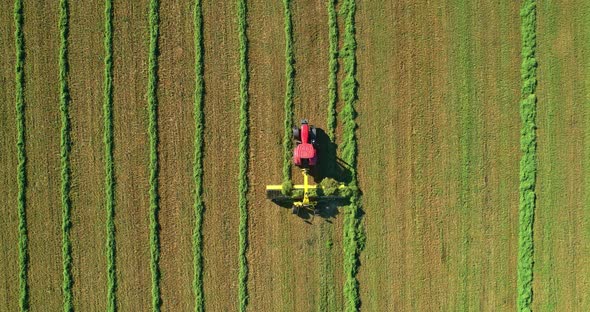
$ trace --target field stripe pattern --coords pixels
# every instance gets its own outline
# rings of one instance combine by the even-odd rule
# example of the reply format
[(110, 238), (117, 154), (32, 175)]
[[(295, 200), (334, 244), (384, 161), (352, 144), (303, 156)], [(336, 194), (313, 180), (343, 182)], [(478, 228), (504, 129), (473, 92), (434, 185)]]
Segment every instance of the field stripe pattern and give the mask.
[(114, 177), (113, 130), (113, 44), (113, 15), (112, 0), (105, 0), (104, 20), (104, 49), (105, 53), (104, 64), (103, 106), (104, 134), (103, 141), (105, 148), (105, 199), (106, 221), (106, 245), (105, 249), (107, 261), (107, 310), (111, 312), (116, 311), (117, 305), (117, 286), (116, 261), (115, 222), (114, 223), (115, 211), (115, 191), (114, 187), (115, 181)]
[(152, 308), (153, 311), (159, 311), (161, 306), (160, 279), (160, 270), (159, 266), (160, 254), (159, 224), (158, 219), (159, 209), (158, 186), (158, 173), (159, 169), (158, 158), (158, 130), (157, 109), (158, 59), (159, 19), (159, 0), (151, 0), (149, 3), (149, 43), (148, 66), (148, 105), (149, 123), (148, 128), (150, 152), (149, 169), (150, 173), (149, 180), (150, 188), (149, 192), (150, 198), (150, 209), (149, 213), (150, 225), (150, 255)]
[(249, 101), (248, 86), (249, 82), (248, 63), (248, 41), (246, 33), (247, 29), (247, 0), (238, 0), (238, 7), (237, 11), (238, 17), (239, 51), (240, 57), (239, 61), (240, 81), (239, 87), (240, 91), (239, 112), (239, 133), (240, 137), (239, 144), (239, 174), (238, 172), (239, 184), (238, 189), (239, 199), (238, 203), (240, 216), (239, 225), (239, 250), (238, 261), (239, 265), (238, 282), (239, 288), (238, 293), (239, 311), (245, 311), (248, 304), (248, 292), (247, 288), (248, 276), (248, 264), (247, 260), (248, 240), (248, 200), (247, 196), (249, 185), (247, 173), (248, 173), (249, 149)]
[(203, 152), (204, 122), (203, 101), (204, 97), (203, 62), (203, 22), (201, 0), (195, 0), (194, 16), (194, 37), (195, 59), (194, 72), (195, 70), (194, 116), (195, 120), (194, 157), (193, 177), (195, 185), (194, 211), (195, 221), (193, 236), (194, 262), (194, 275), (193, 290), (195, 297), (195, 312), (204, 311), (203, 267), (203, 236), (202, 232), (204, 205), (203, 200)]
[(26, 210), (26, 162), (25, 139), (25, 113), (24, 92), (25, 82), (24, 77), (25, 47), (23, 31), (23, 5), (22, 0), (15, 0), (14, 7), (15, 37), (16, 58), (15, 71), (15, 86), (17, 141), (16, 145), (18, 161), (17, 170), (18, 196), (18, 227), (19, 239), (18, 243), (19, 255), (19, 307), (20, 311), (28, 311), (29, 307), (28, 264), (29, 259), (28, 248), (28, 240)]
[(520, 187), (518, 261), (518, 277), (517, 281), (518, 289), (517, 310), (522, 311), (531, 311), (534, 252), (533, 239), (533, 226), (536, 196), (535, 188), (537, 169), (536, 142), (536, 88), (537, 84), (536, 71), (537, 62), (535, 58), (536, 42), (536, 0), (528, 0), (523, 2), (521, 11), (522, 27), (522, 65), (521, 69), (522, 83), (520, 110), (522, 126), (521, 133), (521, 148), (522, 156), (520, 164)]

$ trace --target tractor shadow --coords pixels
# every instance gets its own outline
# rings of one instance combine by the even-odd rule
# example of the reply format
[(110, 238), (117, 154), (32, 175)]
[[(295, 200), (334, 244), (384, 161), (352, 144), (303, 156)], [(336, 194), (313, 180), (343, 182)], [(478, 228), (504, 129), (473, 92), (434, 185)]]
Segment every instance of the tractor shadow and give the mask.
[[(318, 154), (318, 162), (316, 167), (312, 168), (309, 173), (315, 184), (319, 184), (324, 178), (330, 178), (342, 183), (348, 184), (352, 178), (352, 173), (350, 165), (349, 165), (337, 156), (338, 147), (321, 128), (316, 128), (316, 147)], [(348, 198), (323, 200), (320, 198), (317, 205), (318, 214), (314, 214), (312, 210), (300, 209), (296, 215), (307, 223), (312, 224), (315, 218), (320, 218), (329, 223), (333, 223), (333, 221), (339, 213), (339, 207), (347, 206), (350, 202)], [(291, 209), (293, 205), (294, 200), (273, 200), (274, 203), (283, 208)]]

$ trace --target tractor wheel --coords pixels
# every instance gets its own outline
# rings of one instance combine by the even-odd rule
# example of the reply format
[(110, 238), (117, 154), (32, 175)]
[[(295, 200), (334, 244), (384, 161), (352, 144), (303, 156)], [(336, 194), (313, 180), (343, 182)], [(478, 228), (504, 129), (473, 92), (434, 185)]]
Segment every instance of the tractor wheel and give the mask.
[(293, 127), (292, 132), (293, 130), (293, 139), (297, 141), (300, 141), (301, 140), (300, 133), (300, 129), (297, 127)]
[(298, 207), (294, 206), (292, 208), (292, 214), (296, 215), (297, 213), (298, 215)]

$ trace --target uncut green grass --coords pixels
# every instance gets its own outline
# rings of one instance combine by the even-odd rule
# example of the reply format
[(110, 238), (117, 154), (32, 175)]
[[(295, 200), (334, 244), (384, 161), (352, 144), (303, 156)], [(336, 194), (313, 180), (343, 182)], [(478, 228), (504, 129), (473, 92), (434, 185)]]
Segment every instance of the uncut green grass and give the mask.
[(534, 229), (534, 240), (535, 246), (532, 289), (533, 293), (532, 311), (584, 311), (590, 307), (586, 294), (590, 285), (588, 274), (590, 248), (587, 243), (589, 238), (588, 201), (588, 145), (588, 72), (589, 64), (585, 59), (590, 33), (585, 26), (590, 12), (590, 6), (582, 1), (569, 3), (557, 2), (537, 2), (537, 54), (538, 66), (537, 143), (538, 164), (537, 185), (538, 197), (536, 207)]
[(18, 129), (17, 115), (23, 116), (17, 106), (16, 88), (17, 84), (16, 69), (16, 55), (15, 16), (11, 6), (7, 5), (6, 9), (0, 12), (0, 42), (4, 43), (0, 47), (0, 51), (3, 56), (0, 60), (0, 103), (4, 103), (0, 107), (0, 141), (2, 157), (0, 161), (0, 185), (5, 186), (0, 194), (0, 202), (3, 203), (0, 212), (3, 216), (0, 220), (0, 244), (2, 248), (0, 255), (0, 280), (9, 281), (0, 291), (0, 310), (15, 311), (19, 310), (20, 275), (19, 238), (19, 187), (18, 174), (19, 152), (25, 152), (22, 150), (18, 151), (19, 133)]
[[(363, 252), (360, 278), (363, 309), (376, 310), (394, 306), (401, 310), (447, 310), (510, 309), (515, 306), (516, 290), (516, 238), (514, 230), (518, 195), (518, 142), (519, 131), (518, 102), (519, 68), (519, 32), (518, 7), (507, 1), (498, 4), (477, 6), (455, 0), (444, 5), (457, 9), (443, 15), (444, 7), (423, 8), (420, 4), (408, 3), (383, 7), (378, 4), (359, 3), (359, 42), (374, 49), (359, 49), (360, 98), (359, 105), (359, 179), (363, 188), (363, 207), (366, 212), (367, 246)], [(383, 145), (373, 144), (381, 141), (390, 142)]]

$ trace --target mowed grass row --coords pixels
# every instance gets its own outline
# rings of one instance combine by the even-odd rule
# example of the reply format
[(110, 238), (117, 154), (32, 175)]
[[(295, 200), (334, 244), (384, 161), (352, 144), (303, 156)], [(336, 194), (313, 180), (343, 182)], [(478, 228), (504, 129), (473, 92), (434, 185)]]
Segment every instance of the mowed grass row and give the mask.
[(17, 174), (18, 194), (17, 196), (18, 222), (19, 280), (19, 305), (20, 311), (28, 311), (29, 307), (28, 266), (29, 257), (28, 250), (28, 240), (26, 210), (26, 185), (27, 187), (26, 174), (25, 127), (25, 114), (24, 91), (25, 84), (24, 77), (25, 49), (24, 45), (23, 22), (23, 5), (22, 0), (15, 0), (14, 5), (15, 41), (16, 56), (15, 73), (15, 95), (17, 138), (16, 146), (18, 163), (17, 168)]
[(150, 230), (150, 256), (152, 311), (159, 311), (161, 306), (160, 273), (159, 260), (160, 262), (160, 252), (159, 223), (158, 219), (159, 211), (158, 176), (159, 169), (158, 158), (158, 123), (157, 108), (158, 104), (157, 95), (158, 73), (158, 51), (159, 29), (159, 0), (150, 0), (149, 5), (149, 43), (148, 66), (148, 83), (147, 92), (149, 121), (148, 130), (150, 151), (149, 152), (149, 208)]
[(293, 118), (295, 83), (295, 71), (294, 67), (295, 59), (293, 45), (293, 29), (291, 9), (291, 0), (283, 0), (284, 14), (285, 51), (285, 68), (286, 86), (284, 104), (284, 126), (283, 149), (283, 193), (290, 193), (292, 188), (291, 163), (292, 147), (293, 149), (292, 138)]
[[(328, 24), (329, 56), (328, 96), (326, 133), (333, 144), (334, 144), (337, 121), (337, 110), (336, 112), (337, 96), (338, 48), (338, 31), (336, 7), (336, 0), (327, 0)], [(318, 310), (322, 312), (338, 310), (336, 300), (336, 296), (333, 267), (333, 244), (332, 240), (333, 230), (333, 226), (322, 223), (320, 226), (320, 235), (321, 241), (326, 243), (319, 246), (321, 253), (320, 257), (322, 262), (321, 266), (320, 289), (320, 297), (318, 305)], [(334, 173), (331, 164), (326, 173), (330, 176)]]
[(71, 143), (71, 126), (69, 110), (70, 100), (68, 81), (69, 72), (68, 57), (68, 38), (69, 16), (69, 5), (67, 0), (60, 0), (59, 23), (60, 40), (59, 61), (59, 78), (60, 98), (59, 102), (61, 117), (61, 144), (60, 148), (61, 168), (61, 193), (62, 215), (62, 248), (63, 282), (62, 286), (63, 292), (63, 311), (73, 311), (73, 302), (72, 287), (73, 283), (72, 272), (72, 245), (70, 237), (70, 230), (72, 225), (71, 218), (71, 199), (70, 195), (71, 181), (71, 167), (70, 163)]
[(536, 105), (537, 101), (536, 92), (537, 81), (536, 72), (537, 63), (536, 58), (536, 0), (525, 0), (522, 5), (521, 12), (522, 54), (522, 63), (521, 70), (522, 84), (520, 110), (522, 124), (520, 141), (522, 156), (520, 163), (520, 182), (519, 227), (517, 282), (518, 291), (517, 306), (518, 311), (530, 311), (532, 302), (532, 290), (534, 254), (533, 235), (533, 225), (535, 209), (536, 194), (535, 190), (537, 169), (536, 122)]
[(106, 221), (106, 245), (105, 249), (107, 261), (107, 311), (114, 312), (117, 308), (117, 293), (116, 256), (115, 227), (115, 188), (114, 165), (113, 142), (114, 138), (113, 131), (113, 13), (112, 0), (106, 0), (104, 14), (104, 48), (105, 56), (104, 60), (103, 109), (103, 116), (104, 126), (103, 141), (105, 148), (105, 199)]
[(194, 158), (193, 177), (195, 185), (194, 206), (195, 222), (193, 234), (194, 264), (194, 275), (193, 290), (195, 297), (195, 311), (204, 311), (203, 265), (203, 244), (202, 233), (204, 206), (203, 197), (203, 161), (204, 117), (203, 107), (204, 99), (204, 82), (203, 53), (204, 49), (203, 42), (203, 22), (201, 0), (195, 0), (194, 17), (195, 78), (194, 109), (195, 127), (194, 150)]
[(238, 261), (239, 265), (238, 282), (238, 298), (240, 311), (245, 311), (248, 304), (248, 292), (247, 288), (248, 274), (247, 252), (248, 246), (248, 215), (247, 206), (248, 202), (247, 195), (249, 187), (247, 172), (248, 172), (249, 151), (249, 100), (248, 87), (249, 83), (248, 62), (247, 16), (247, 0), (238, 0), (237, 6), (239, 49), (239, 69), (240, 73), (239, 100), (240, 98), (239, 109), (239, 172), (238, 176), (239, 182), (238, 189), (239, 197), (238, 201), (239, 211), (239, 248)]
[(340, 117), (343, 125), (343, 136), (341, 146), (342, 159), (350, 166), (352, 179), (350, 185), (353, 190), (349, 205), (346, 209), (344, 217), (344, 265), (345, 283), (344, 287), (345, 305), (347, 311), (358, 311), (360, 307), (359, 283), (357, 277), (359, 266), (359, 257), (364, 239), (364, 235), (361, 224), (361, 196), (357, 190), (357, 176), (356, 172), (357, 160), (356, 116), (355, 105), (358, 97), (357, 93), (358, 87), (356, 79), (356, 53), (355, 22), (356, 0), (347, 0), (342, 3), (341, 13), (345, 18), (343, 49), (341, 53), (343, 60), (344, 79), (342, 83), (342, 93), (344, 104)]
[(329, 42), (329, 70), (328, 93), (328, 107), (326, 128), (326, 132), (331, 141), (334, 142), (335, 138), (335, 131), (337, 123), (336, 118), (337, 113), (336, 110), (336, 106), (338, 98), (337, 93), (338, 54), (338, 34), (337, 15), (335, 7), (336, 5), (336, 0), (328, 0), (327, 8), (328, 14)]

